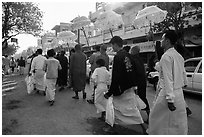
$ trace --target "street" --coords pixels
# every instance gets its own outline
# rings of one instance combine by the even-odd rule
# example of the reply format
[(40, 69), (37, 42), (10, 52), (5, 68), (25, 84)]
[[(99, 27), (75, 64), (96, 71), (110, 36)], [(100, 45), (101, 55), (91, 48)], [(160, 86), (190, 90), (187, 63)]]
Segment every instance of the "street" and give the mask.
[[(66, 89), (62, 91), (56, 91), (56, 101), (54, 106), (49, 106), (49, 103), (45, 100), (45, 96), (41, 94), (32, 94), (28, 95), (26, 89), (25, 79), (25, 75), (23, 76), (14, 75), (14, 76), (5, 77), (2, 84), (2, 88), (5, 87), (4, 84), (8, 84), (10, 80), (12, 84), (13, 89), (9, 90), (3, 90), (2, 97), (2, 134), (5, 135), (106, 135), (110, 134), (103, 131), (103, 128), (106, 124), (98, 119), (97, 118), (101, 115), (96, 113), (95, 106), (87, 103), (86, 100), (82, 100), (82, 93), (79, 93), (80, 100), (75, 100), (71, 98), (74, 96), (74, 92), (70, 89)], [(192, 112), (192, 115), (188, 117), (189, 135), (202, 135), (202, 97), (190, 94), (185, 94), (185, 100)], [(139, 135), (143, 134), (140, 126), (137, 126), (129, 128), (120, 126), (116, 126), (117, 131), (111, 134), (120, 135)], [(154, 96), (153, 85), (148, 84), (147, 89), (147, 97), (151, 107)], [(86, 86), (87, 98), (89, 99), (91, 96), (91, 91), (89, 85)], [(142, 115), (145, 121), (147, 117), (143, 111)]]

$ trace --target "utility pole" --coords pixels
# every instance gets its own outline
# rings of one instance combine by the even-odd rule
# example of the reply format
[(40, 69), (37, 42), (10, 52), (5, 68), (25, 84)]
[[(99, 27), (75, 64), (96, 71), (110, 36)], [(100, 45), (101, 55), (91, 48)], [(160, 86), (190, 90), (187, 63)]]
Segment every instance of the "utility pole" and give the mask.
[(80, 29), (78, 29), (78, 44), (80, 44)]

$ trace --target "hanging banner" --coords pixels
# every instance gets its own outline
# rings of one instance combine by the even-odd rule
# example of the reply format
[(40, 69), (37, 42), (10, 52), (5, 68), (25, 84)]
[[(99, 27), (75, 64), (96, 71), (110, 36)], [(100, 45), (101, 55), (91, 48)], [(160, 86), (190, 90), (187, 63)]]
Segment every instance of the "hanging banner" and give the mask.
[(132, 47), (135, 46), (139, 46), (140, 48), (140, 53), (145, 52), (155, 52), (154, 44), (153, 41), (147, 41), (149, 42), (137, 43), (128, 45)]

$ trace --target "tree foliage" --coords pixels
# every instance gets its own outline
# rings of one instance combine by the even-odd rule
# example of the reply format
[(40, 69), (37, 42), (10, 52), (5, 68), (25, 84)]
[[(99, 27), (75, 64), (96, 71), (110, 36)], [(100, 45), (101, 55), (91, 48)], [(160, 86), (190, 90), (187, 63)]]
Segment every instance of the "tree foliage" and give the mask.
[[(152, 3), (148, 3), (150, 4), (148, 6), (152, 5), (156, 5), (163, 10), (165, 10), (168, 12), (167, 15), (166, 19), (161, 23), (157, 24), (155, 24), (153, 29), (157, 32), (172, 29), (170, 28), (174, 28), (178, 33), (183, 33), (184, 27), (186, 24), (187, 26), (189, 22), (187, 18), (191, 18), (193, 15), (195, 20), (198, 19), (202, 18), (202, 2), (156, 2)], [(186, 9), (188, 9), (192, 12), (186, 12)]]
[(8, 46), (8, 40), (13, 37), (21, 33), (26, 33), (31, 34), (35, 36), (36, 35), (41, 31), (42, 23), (41, 18), (42, 20), (43, 14), (41, 10), (39, 9), (37, 4), (30, 2), (2, 2), (2, 48), (3, 50), (7, 48)]
[(2, 55), (9, 55), (7, 56), (15, 54), (18, 48), (19, 48), (18, 45), (14, 44), (8, 44), (7, 49), (6, 47), (3, 51), (2, 49)]

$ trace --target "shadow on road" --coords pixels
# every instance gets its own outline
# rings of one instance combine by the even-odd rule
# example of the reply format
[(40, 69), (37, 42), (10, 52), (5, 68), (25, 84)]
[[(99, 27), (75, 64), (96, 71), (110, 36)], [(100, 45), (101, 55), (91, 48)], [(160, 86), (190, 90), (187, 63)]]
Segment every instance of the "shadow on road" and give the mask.
[(87, 119), (87, 123), (88, 123), (93, 126), (92, 127), (91, 129), (92, 129), (91, 133), (92, 131), (93, 135), (140, 135), (143, 133), (139, 132), (138, 132), (134, 130), (120, 126), (121, 125), (116, 125), (113, 130), (109, 131), (111, 132), (106, 132), (102, 129), (105, 127), (107, 127), (107, 124), (104, 122), (100, 120), (96, 117), (92, 117)]
[(11, 100), (7, 103), (5, 104), (7, 105), (3, 106), (3, 109), (10, 110), (16, 109), (20, 107), (18, 104), (22, 101), (16, 100)]
[(202, 95), (192, 93), (188, 92), (184, 92), (184, 97), (190, 99), (198, 100), (202, 100)]

